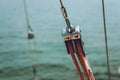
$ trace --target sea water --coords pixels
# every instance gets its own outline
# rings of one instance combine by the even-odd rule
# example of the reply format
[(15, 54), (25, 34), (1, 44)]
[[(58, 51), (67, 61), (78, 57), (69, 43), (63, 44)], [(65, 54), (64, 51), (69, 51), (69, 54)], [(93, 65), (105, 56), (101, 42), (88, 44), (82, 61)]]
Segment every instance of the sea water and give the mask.
[[(64, 43), (63, 38), (61, 35), (61, 30), (67, 27), (66, 26), (66, 25), (60, 10), (60, 5), (59, 0), (26, 0), (30, 23), (30, 24), (34, 31), (37, 45), (37, 51), (31, 54), (29, 54), (27, 35), (27, 27), (26, 20), (23, 3), (23, 0), (0, 0), (0, 80), (32, 80), (34, 77), (32, 70), (32, 65), (36, 66), (37, 71), (37, 75), (40, 80), (79, 80), (79, 78), (75, 68), (72, 60), (70, 56), (67, 52)], [(68, 14), (68, 16), (70, 20), (72, 25), (75, 26), (79, 25), (81, 29), (81, 33), (83, 38), (85, 50), (87, 55), (88, 60), (90, 64), (96, 80), (107, 80), (107, 74), (106, 59), (105, 48), (103, 23), (102, 12), (102, 5), (101, 0), (62, 0), (65, 7), (66, 7)], [(119, 11), (120, 5), (120, 0), (105, 0), (106, 21), (107, 27), (108, 42), (110, 66), (111, 78), (111, 80), (119, 80), (120, 78), (120, 41), (120, 36), (119, 38), (120, 33), (119, 28), (120, 30), (120, 9)], [(31, 40), (31, 45), (30, 45), (33, 49), (34, 51), (34, 45)], [(33, 60), (34, 64), (31, 64)]]

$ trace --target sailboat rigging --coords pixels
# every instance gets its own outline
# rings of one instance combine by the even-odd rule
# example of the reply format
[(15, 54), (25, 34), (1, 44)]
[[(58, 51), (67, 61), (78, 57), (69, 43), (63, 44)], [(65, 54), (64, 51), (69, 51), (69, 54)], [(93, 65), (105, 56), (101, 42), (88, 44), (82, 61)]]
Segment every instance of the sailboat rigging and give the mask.
[[(62, 35), (64, 40), (65, 45), (68, 53), (71, 57), (73, 61), (79, 76), (80, 80), (85, 80), (85, 79), (81, 70), (82, 67), (83, 70), (87, 80), (95, 80), (92, 70), (89, 63), (87, 59), (87, 57), (84, 50), (83, 46), (84, 46), (82, 39), (81, 31), (79, 26), (73, 27), (75, 26), (72, 26), (68, 17), (68, 15), (66, 9), (63, 4), (62, 1), (63, 0), (59, 0), (60, 2), (61, 7), (61, 11), (67, 26), (67, 28), (63, 29)], [(34, 44), (36, 47), (35, 35), (29, 21), (28, 13), (27, 9), (26, 2), (27, 1), (23, 0), (25, 12), (26, 17), (27, 27), (28, 41), (29, 53), (32, 54), (31, 48), (30, 46), (30, 42), (32, 39)], [(106, 60), (108, 72), (108, 80), (110, 80), (110, 68), (109, 63), (108, 48), (107, 38), (106, 23), (105, 15), (104, 0), (102, 0), (102, 4), (103, 16), (104, 29), (105, 39), (106, 55)], [(31, 55), (32, 64), (33, 72), (35, 79), (36, 80), (38, 80), (36, 67), (34, 65), (34, 58), (33, 60)], [(80, 66), (81, 64), (81, 68)]]
[(110, 71), (109, 58), (108, 46), (107, 33), (107, 27), (106, 29), (107, 25), (106, 27), (106, 21), (105, 8), (104, 0), (102, 0), (102, 6), (103, 18), (104, 30), (105, 43), (106, 53), (106, 57), (107, 69), (108, 73), (107, 71), (108, 76), (108, 80), (110, 80)]
[(37, 47), (35, 37), (35, 35), (31, 26), (30, 23), (28, 15), (27, 7), (26, 2), (26, 0), (23, 0), (24, 7), (25, 11), (26, 20), (27, 24), (27, 36), (28, 42), (29, 54), (31, 59), (32, 67), (34, 78), (34, 80), (38, 80), (37, 71), (35, 64), (36, 61), (34, 60), (32, 56), (33, 50), (31, 46), (30, 45), (32, 40), (35, 48), (34, 52), (36, 50), (37, 52)]
[(84, 78), (79, 66), (80, 63), (81, 65), (83, 70), (86, 76), (87, 80), (95, 80), (93, 75), (92, 70), (88, 62), (85, 52), (83, 48), (83, 45), (82, 38), (79, 26), (75, 27), (74, 27), (71, 25), (67, 15), (67, 12), (64, 6), (63, 5), (62, 0), (59, 0), (61, 5), (61, 11), (67, 25), (67, 28), (63, 30), (63, 33), (62, 34), (64, 39), (65, 45), (67, 49), (69, 55), (70, 54), (72, 58), (72, 59), (77, 70), (78, 74), (80, 78), (80, 80), (84, 80)]

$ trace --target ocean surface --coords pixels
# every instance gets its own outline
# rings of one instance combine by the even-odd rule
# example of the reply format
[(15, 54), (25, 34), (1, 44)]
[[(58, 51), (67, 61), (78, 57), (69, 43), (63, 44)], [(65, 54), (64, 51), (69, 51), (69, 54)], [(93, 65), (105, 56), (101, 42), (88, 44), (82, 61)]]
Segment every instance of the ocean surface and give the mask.
[[(33, 28), (35, 34), (36, 46), (32, 43), (32, 40), (30, 45), (33, 53), (31, 55), (29, 52), (27, 36), (27, 27), (25, 13), (23, 4), (23, 0), (0, 0), (0, 80), (32, 80), (34, 76), (33, 73), (32, 69), (32, 65), (36, 66), (37, 72), (37, 73), (39, 80), (79, 80), (77, 73), (72, 60), (70, 56), (67, 52), (64, 43), (61, 33), (62, 29), (66, 28), (66, 25), (60, 10), (60, 5), (59, 0), (26, 0), (30, 23), (32, 28)], [(102, 6), (101, 1), (103, 0), (63, 0), (63, 2), (67, 10), (69, 19), (70, 19), (72, 25), (76, 26), (79, 25), (81, 29), (84, 43), (85, 51), (87, 52), (87, 56), (92, 69), (96, 80), (107, 80), (107, 76), (106, 57), (105, 48), (103, 23), (102, 12)], [(109, 48), (110, 71), (111, 73), (111, 80), (120, 80), (120, 24), (120, 0), (105, 0), (106, 21), (107, 25), (108, 44)], [(33, 51), (36, 49), (37, 47), (37, 51)]]

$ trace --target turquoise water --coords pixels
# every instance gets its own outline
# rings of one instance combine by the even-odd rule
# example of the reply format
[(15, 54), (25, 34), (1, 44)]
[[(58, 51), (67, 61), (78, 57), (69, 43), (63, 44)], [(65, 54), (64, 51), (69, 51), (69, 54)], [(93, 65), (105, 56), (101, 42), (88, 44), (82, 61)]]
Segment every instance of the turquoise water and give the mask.
[[(58, 0), (26, 0), (27, 2), (28, 11), (31, 25), (36, 35), (34, 36), (36, 37), (37, 47), (38, 51), (33, 54), (32, 53), (32, 57), (35, 61), (34, 65), (35, 64), (37, 68), (38, 75), (41, 80), (79, 80), (78, 76), (71, 59), (69, 55), (67, 53), (66, 49), (64, 45), (63, 39), (61, 35), (61, 30), (66, 27), (65, 23), (60, 11), (60, 5)], [(21, 0), (0, 0), (0, 56), (0, 80), (31, 80), (33, 77), (31, 59), (29, 54), (28, 51), (27, 39), (25, 15), (23, 5), (23, 1)], [(102, 16), (101, 4), (101, 0), (63, 0), (65, 6), (68, 12), (68, 15), (72, 25), (76, 25), (74, 26), (80, 25), (84, 42), (85, 44), (85, 49), (87, 53), (87, 56), (91, 66), (96, 79), (97, 80), (106, 80), (107, 78), (106, 58), (105, 54), (103, 25)], [(120, 61), (119, 55), (120, 49), (120, 39), (119, 34), (120, 36), (119, 28), (120, 30), (120, 9), (119, 11), (120, 5), (119, 6), (120, 2), (119, 0), (105, 0), (106, 13), (107, 27), (108, 36), (109, 52), (110, 63), (111, 75), (111, 80), (119, 80), (120, 72), (119, 73)], [(31, 46), (35, 46), (33, 45), (31, 44)]]

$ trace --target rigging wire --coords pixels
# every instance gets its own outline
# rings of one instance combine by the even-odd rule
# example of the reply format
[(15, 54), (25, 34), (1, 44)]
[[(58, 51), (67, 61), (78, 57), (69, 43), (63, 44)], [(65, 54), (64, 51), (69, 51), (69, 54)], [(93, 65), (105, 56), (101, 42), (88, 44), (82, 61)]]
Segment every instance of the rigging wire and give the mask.
[(28, 13), (27, 9), (26, 0), (23, 0), (24, 7), (25, 11), (26, 20), (27, 26), (28, 40), (28, 47), (31, 60), (32, 66), (34, 77), (35, 80), (38, 80), (37, 76), (37, 72), (35, 64), (35, 61), (32, 56), (33, 51), (30, 45), (30, 40), (33, 40), (33, 42), (35, 49), (34, 51), (37, 51), (37, 47), (35, 38), (34, 33), (31, 26), (30, 25), (29, 16), (28, 18)]
[(72, 32), (73, 30), (72, 25), (71, 27), (70, 20), (68, 18), (66, 9), (63, 5), (62, 0), (59, 0), (61, 5), (61, 11), (64, 18), (67, 26), (67, 30), (68, 32)]
[(107, 30), (106, 26), (107, 28), (106, 24), (106, 20), (105, 11), (104, 0), (102, 0), (102, 7), (103, 17), (104, 29), (105, 42), (106, 52), (106, 58), (107, 66), (108, 76), (108, 80), (110, 80), (110, 71), (109, 58), (108, 45), (108, 44), (107, 40), (108, 42), (107, 37)]
[(24, 7), (25, 11), (26, 20), (27, 24), (27, 27), (31, 29), (32, 30), (31, 26), (30, 28), (30, 23), (28, 15), (27, 7), (26, 2), (26, 0), (23, 0)]

